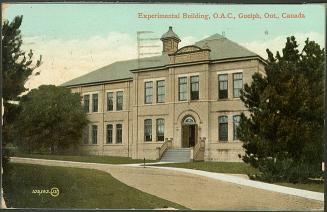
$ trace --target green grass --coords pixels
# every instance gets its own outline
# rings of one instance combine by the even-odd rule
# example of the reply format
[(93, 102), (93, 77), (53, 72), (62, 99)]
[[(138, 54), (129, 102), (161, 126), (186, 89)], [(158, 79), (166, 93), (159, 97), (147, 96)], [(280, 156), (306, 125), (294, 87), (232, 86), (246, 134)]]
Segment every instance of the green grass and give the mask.
[[(259, 172), (258, 170), (245, 163), (231, 162), (190, 162), (188, 163), (177, 163), (165, 164), (155, 165), (158, 166), (172, 167), (193, 169), (206, 171), (219, 173), (240, 174), (245, 174), (249, 175), (258, 174)], [(275, 184), (284, 186), (289, 187), (307, 190), (319, 192), (324, 192), (324, 184), (320, 183), (305, 183), (307, 184), (301, 183), (296, 184), (290, 183), (275, 183)]]
[(212, 172), (222, 173), (239, 174), (254, 174), (258, 173), (258, 171), (250, 166), (250, 165), (240, 162), (191, 162), (187, 163), (179, 163), (161, 164), (157, 166), (175, 167), (180, 168), (184, 168), (200, 170)]
[[(168, 207), (172, 207), (180, 209), (186, 209), (182, 206), (177, 204), (140, 191), (124, 184), (114, 178), (109, 174), (101, 171), (77, 168), (72, 168), (45, 166), (26, 164), (18, 164), (12, 163), (12, 169), (10, 177), (4, 176), (3, 186), (4, 190), (4, 195), (7, 207), (24, 208), (106, 208), (129, 209), (133, 208), (138, 209), (148, 209)], [(31, 192), (35, 189), (50, 189), (56, 186), (60, 191), (59, 196), (54, 197), (49, 194), (36, 194)]]
[[(39, 154), (32, 154), (20, 153), (16, 153), (14, 156), (18, 157), (33, 158), (43, 159), (56, 160), (70, 161), (85, 162), (99, 163), (110, 164), (126, 164), (139, 163), (143, 163), (143, 159), (132, 159), (128, 157), (107, 156), (98, 156), (82, 155), (84, 156), (78, 155), (59, 155)], [(151, 160), (146, 160), (146, 162), (155, 162), (157, 161)]]
[(322, 192), (323, 194), (324, 190), (324, 184), (322, 183), (307, 183), (305, 184), (301, 183), (297, 184), (289, 183), (274, 183), (278, 185), (290, 187), (300, 189), (312, 191), (318, 192)]

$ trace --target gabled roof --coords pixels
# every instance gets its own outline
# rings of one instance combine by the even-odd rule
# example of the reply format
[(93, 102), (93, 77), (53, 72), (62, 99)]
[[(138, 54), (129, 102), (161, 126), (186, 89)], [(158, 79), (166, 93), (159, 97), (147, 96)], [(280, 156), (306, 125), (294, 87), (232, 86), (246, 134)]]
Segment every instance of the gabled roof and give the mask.
[(163, 66), (169, 63), (169, 56), (167, 54), (153, 57), (143, 58), (138, 61), (138, 59), (135, 59), (123, 61), (118, 61), (91, 72), (80, 77), (78, 77), (62, 84), (61, 86), (71, 86), (75, 85), (88, 84), (102, 82), (113, 81), (127, 79), (132, 79), (133, 73), (129, 71), (131, 70), (140, 68), (157, 67)]
[(210, 54), (211, 60), (218, 60), (231, 58), (248, 57), (253, 56), (257, 56), (257, 54), (234, 42), (218, 34), (214, 34), (214, 35), (199, 41), (194, 44), (202, 48), (208, 47), (211, 51)]
[[(104, 82), (120, 80), (128, 79), (132, 79), (133, 74), (130, 70), (140, 69), (144, 69), (158, 67), (164, 67), (169, 64), (169, 57), (167, 54), (163, 54), (163, 55), (145, 58), (143, 58), (139, 61), (135, 59), (115, 62), (109, 65), (103, 67), (99, 69), (64, 83), (60, 86), (71, 86)], [(195, 45), (204, 48), (208, 48), (211, 50), (210, 55), (210, 60), (220, 60), (238, 58), (259, 56), (253, 52), (226, 38), (218, 34), (213, 35), (195, 43)]]

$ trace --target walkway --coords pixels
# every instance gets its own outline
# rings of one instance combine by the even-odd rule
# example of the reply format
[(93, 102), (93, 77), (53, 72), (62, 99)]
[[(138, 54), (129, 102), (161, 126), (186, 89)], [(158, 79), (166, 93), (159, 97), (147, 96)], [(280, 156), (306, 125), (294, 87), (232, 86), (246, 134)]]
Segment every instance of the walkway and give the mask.
[(26, 163), (56, 166), (73, 167), (97, 169), (107, 172), (124, 183), (143, 191), (182, 205), (191, 209), (248, 210), (302, 210), (319, 209), (323, 210), (323, 202), (309, 199), (292, 195), (283, 194), (278, 192), (269, 191), (249, 185), (245, 186), (238, 183), (225, 180), (232, 179), (242, 183), (243, 178), (216, 173), (218, 178), (199, 173), (204, 171), (195, 172), (198, 170), (187, 170), (175, 168), (163, 167), (135, 167), (135, 165), (117, 165), (74, 162), (37, 159), (23, 158), (12, 158), (12, 161), (18, 163)]

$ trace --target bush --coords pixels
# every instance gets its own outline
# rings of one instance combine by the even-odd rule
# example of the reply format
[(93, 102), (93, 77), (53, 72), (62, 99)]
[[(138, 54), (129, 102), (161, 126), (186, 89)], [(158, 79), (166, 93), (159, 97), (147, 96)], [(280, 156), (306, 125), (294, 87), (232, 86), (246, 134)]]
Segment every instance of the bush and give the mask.
[(258, 167), (260, 174), (253, 176), (248, 176), (253, 179), (260, 180), (273, 183), (276, 182), (281, 182), (302, 183), (307, 183), (311, 181), (310, 178), (320, 178), (323, 174), (321, 170), (319, 165), (315, 165), (308, 163), (296, 161), (290, 158), (278, 159), (269, 158), (264, 160), (260, 161)]

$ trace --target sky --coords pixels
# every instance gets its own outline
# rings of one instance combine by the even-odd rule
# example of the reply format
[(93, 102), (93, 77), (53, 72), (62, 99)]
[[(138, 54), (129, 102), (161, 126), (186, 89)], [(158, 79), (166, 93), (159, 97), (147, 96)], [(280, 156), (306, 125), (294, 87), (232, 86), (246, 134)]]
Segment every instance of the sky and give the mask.
[[(23, 15), (23, 22), (21, 28), (23, 40), (23, 49), (27, 50), (32, 49), (36, 56), (42, 55), (43, 64), (37, 69), (42, 73), (30, 79), (26, 86), (30, 88), (35, 88), (42, 84), (52, 84), (59, 85), (69, 80), (95, 70), (116, 61), (137, 58), (137, 31), (151, 31), (154, 33), (141, 35), (158, 39), (171, 25), (174, 31), (181, 39), (180, 47), (193, 44), (197, 41), (216, 33), (222, 34), (231, 40), (266, 58), (266, 47), (274, 52), (282, 49), (288, 36), (294, 35), (300, 45), (307, 37), (325, 47), (325, 8), (323, 4), (308, 5), (234, 5), (200, 4), (79, 4), (5, 4), (2, 18), (11, 21), (16, 15)], [(146, 14), (186, 14), (208, 15), (210, 19), (197, 18), (163, 19), (155, 19), (139, 18), (139, 13)], [(304, 14), (304, 18), (283, 18), (283, 14)], [(231, 14), (234, 18), (214, 18), (223, 14)], [(265, 18), (265, 14), (275, 15), (280, 18)], [(155, 48), (150, 51), (160, 52), (162, 47)], [(160, 41), (154, 41), (154, 44), (162, 45)], [(255, 18), (257, 14), (261, 19)], [(245, 13), (248, 18), (243, 18)]]

